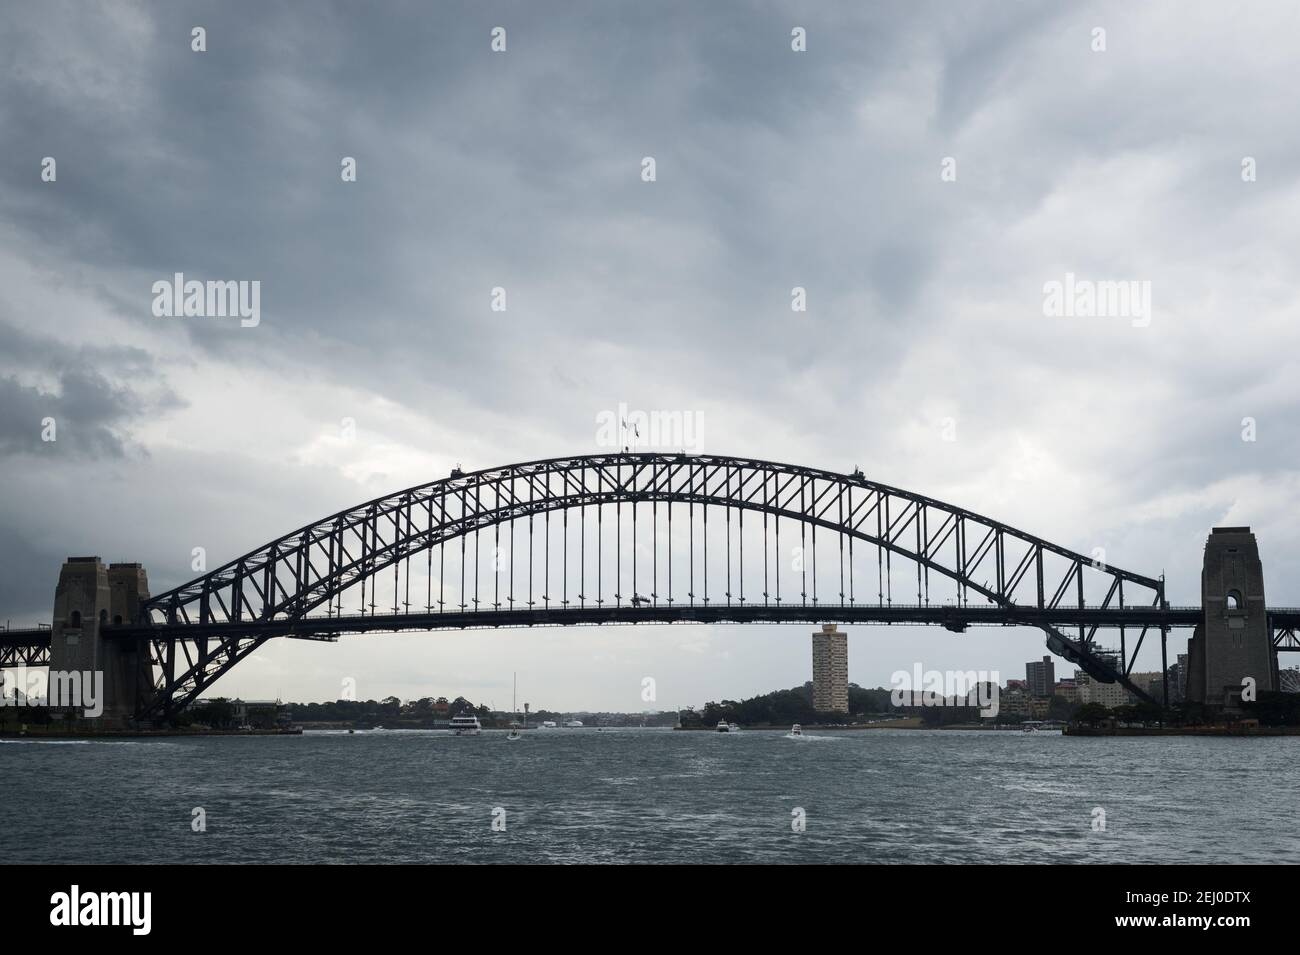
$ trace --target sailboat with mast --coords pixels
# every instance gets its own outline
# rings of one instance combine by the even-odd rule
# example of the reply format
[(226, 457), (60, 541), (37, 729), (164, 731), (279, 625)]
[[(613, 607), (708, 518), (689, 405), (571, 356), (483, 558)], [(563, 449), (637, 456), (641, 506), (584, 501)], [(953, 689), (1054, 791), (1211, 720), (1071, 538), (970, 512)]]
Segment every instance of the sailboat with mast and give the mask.
[(517, 741), (522, 738), (518, 724), (517, 695), (517, 674), (512, 672), (512, 710), (515, 717), (507, 737), (507, 741)]

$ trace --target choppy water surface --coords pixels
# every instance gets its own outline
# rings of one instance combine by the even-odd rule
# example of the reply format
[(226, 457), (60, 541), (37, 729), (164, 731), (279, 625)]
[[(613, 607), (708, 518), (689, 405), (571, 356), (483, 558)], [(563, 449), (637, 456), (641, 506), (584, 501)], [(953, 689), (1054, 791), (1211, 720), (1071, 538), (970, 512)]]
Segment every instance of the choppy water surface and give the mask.
[[(1228, 740), (1205, 738), (1067, 738), (1047, 733), (879, 730), (823, 734), (827, 739), (789, 739), (779, 732), (716, 733), (639, 730), (532, 730), (516, 743), (495, 732), (467, 739), (434, 732), (308, 733), (299, 737), (239, 737), (97, 742), (0, 741), (0, 823), (11, 862), (878, 862), (1299, 862), (1300, 738)], [(193, 808), (206, 810), (207, 832), (191, 831)], [(806, 811), (806, 832), (791, 831), (793, 809)], [(1092, 831), (1094, 807), (1105, 809), (1106, 832)], [(494, 808), (505, 808), (506, 832), (492, 831)]]

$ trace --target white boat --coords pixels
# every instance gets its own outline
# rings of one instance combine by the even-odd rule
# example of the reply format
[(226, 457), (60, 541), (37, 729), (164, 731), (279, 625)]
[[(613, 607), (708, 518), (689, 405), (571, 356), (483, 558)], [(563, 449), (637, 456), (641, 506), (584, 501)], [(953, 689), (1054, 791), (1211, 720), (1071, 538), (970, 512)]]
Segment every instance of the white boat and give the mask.
[(569, 728), (582, 728), (584, 725), (582, 721), (574, 719), (576, 720), (565, 721), (564, 727)]
[(507, 736), (507, 741), (519, 741), (522, 737), (518, 729), (513, 729), (512, 727)]
[(741, 728), (737, 723), (729, 723), (725, 721), (719, 721), (716, 728), (716, 731), (722, 733), (730, 733), (739, 732)]
[(476, 736), (481, 734), (481, 723), (475, 714), (469, 714), (462, 714), (452, 718), (449, 725), (454, 736)]
[(802, 725), (797, 723), (792, 726), (791, 732), (788, 735), (793, 738), (799, 738), (803, 736)]
[(542, 729), (552, 729), (557, 728), (557, 722), (548, 720), (544, 721), (540, 724)]

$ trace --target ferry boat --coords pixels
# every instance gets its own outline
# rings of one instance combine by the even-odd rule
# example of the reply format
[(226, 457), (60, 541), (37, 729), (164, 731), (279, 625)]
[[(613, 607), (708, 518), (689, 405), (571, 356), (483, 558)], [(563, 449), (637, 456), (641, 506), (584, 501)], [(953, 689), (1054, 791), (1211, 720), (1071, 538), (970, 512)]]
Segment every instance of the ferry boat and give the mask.
[(455, 736), (478, 736), (481, 732), (481, 723), (475, 714), (470, 713), (456, 716), (450, 722), (449, 727)]
[(741, 728), (737, 723), (729, 723), (725, 721), (719, 721), (716, 728), (716, 732), (725, 733), (739, 732)]

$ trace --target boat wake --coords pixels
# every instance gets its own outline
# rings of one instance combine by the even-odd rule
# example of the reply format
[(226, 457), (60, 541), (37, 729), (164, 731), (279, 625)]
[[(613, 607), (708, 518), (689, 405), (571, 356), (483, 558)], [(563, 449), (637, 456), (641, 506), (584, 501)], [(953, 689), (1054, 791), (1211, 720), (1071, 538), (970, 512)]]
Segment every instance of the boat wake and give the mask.
[(157, 746), (178, 745), (173, 742), (155, 740), (89, 739), (36, 739), (32, 738), (22, 739), (7, 738), (0, 740), (0, 744), (65, 746), (72, 745), (125, 746), (132, 746), (146, 744)]

